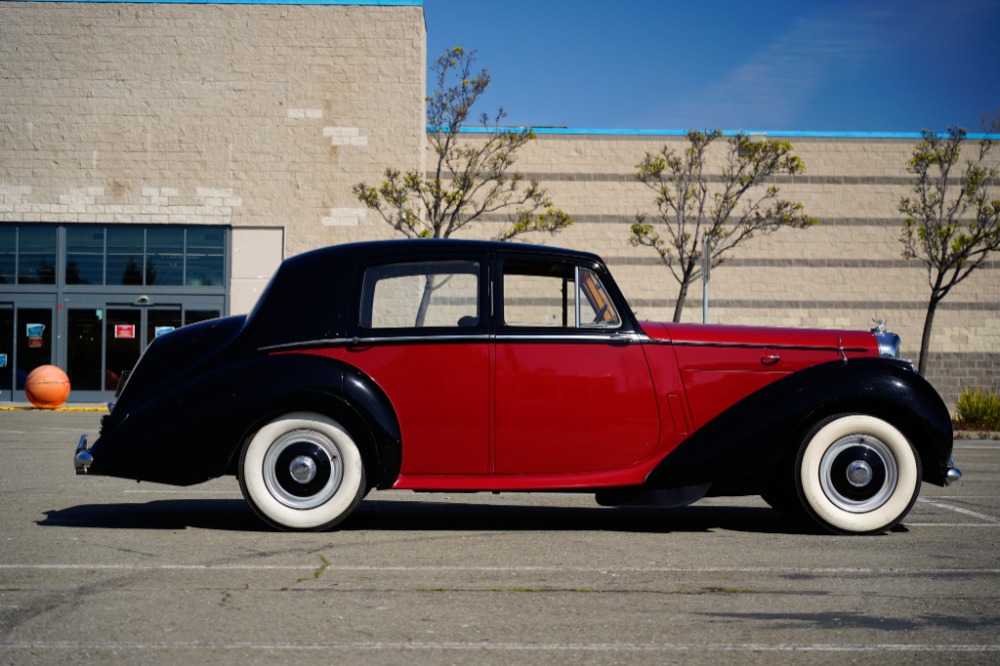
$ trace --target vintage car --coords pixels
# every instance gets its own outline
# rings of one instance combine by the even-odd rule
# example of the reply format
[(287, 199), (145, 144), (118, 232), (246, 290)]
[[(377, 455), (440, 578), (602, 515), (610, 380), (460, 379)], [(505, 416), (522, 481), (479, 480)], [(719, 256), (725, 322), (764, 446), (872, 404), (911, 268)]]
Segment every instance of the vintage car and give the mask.
[(942, 486), (962, 476), (952, 464), (952, 428), (947, 409), (934, 389), (898, 353), (898, 337), (884, 331), (837, 331), (638, 322), (598, 255), (511, 243), (441, 240), (351, 243), (313, 251), (285, 260), (251, 313), (184, 327), (154, 340), (125, 381), (91, 448), (83, 436), (73, 456), (77, 472), (188, 486), (226, 474), (237, 476), (244, 497), (263, 520), (282, 530), (328, 530), (345, 520), (372, 488), (423, 491), (549, 491), (594, 493), (600, 505), (682, 506), (706, 496), (758, 494), (779, 510), (807, 517), (834, 533), (881, 533), (898, 524), (913, 506), (923, 481)]

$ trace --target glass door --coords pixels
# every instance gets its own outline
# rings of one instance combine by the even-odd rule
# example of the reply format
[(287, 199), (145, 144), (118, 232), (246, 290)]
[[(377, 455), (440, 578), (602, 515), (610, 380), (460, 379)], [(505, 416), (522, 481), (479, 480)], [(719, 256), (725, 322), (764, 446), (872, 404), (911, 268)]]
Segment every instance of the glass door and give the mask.
[(67, 310), (67, 370), (73, 389), (72, 397), (76, 401), (101, 401), (111, 399), (118, 387), (124, 373), (131, 370), (147, 346), (158, 336), (197, 320), (199, 311), (191, 311), (193, 321), (185, 322), (182, 306), (178, 304), (134, 305), (102, 302), (77, 303)]
[(0, 303), (0, 402), (8, 402), (13, 400), (14, 346), (15, 333), (14, 328), (14, 311), (13, 304), (7, 303)]
[(53, 363), (54, 353), (54, 308), (51, 303), (55, 299), (42, 297), (22, 299), (17, 303), (0, 303), (0, 401), (24, 401), (23, 388), (28, 374), (39, 366)]

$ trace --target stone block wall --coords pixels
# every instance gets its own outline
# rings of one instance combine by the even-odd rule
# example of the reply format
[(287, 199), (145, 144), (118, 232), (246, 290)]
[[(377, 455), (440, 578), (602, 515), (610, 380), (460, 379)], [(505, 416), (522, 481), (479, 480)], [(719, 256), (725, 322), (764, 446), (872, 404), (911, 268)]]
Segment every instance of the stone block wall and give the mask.
[[(365, 213), (349, 190), (358, 180), (377, 178), (387, 164), (416, 169), (423, 163), (426, 37), (422, 7), (360, 2), (353, 5), (196, 4), (0, 2), (0, 222), (79, 223), (208, 224), (284, 230), (281, 257), (349, 239)], [(251, 302), (255, 285), (245, 298), (235, 294), (234, 303)]]

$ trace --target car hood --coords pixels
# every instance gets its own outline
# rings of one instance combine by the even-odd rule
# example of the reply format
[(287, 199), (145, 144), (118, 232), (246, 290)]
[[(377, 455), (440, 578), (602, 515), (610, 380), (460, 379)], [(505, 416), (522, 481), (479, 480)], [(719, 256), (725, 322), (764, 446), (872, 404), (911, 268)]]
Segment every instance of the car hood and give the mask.
[(856, 352), (868, 352), (877, 356), (878, 346), (875, 336), (868, 331), (755, 327), (694, 324), (674, 324), (651, 322), (642, 322), (641, 327), (644, 333), (654, 340), (679, 344), (721, 346), (814, 349), (843, 349)]

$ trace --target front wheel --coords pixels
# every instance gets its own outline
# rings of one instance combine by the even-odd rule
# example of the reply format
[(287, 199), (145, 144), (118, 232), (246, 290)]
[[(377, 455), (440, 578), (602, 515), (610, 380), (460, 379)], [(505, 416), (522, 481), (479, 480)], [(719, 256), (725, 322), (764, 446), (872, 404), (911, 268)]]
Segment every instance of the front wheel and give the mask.
[(829, 531), (844, 534), (879, 534), (891, 529), (905, 517), (915, 503), (921, 484), (921, 464), (919, 456), (905, 436), (895, 427), (886, 421), (869, 415), (846, 414), (830, 417), (820, 422), (806, 435), (796, 457), (795, 470), (795, 483), (802, 506), (813, 519)]
[(345, 519), (362, 500), (367, 489), (363, 462), (360, 450), (348, 431), (337, 422), (323, 415), (305, 412), (297, 412), (284, 415), (271, 421), (258, 430), (242, 449), (238, 467), (239, 483), (245, 498), (257, 514), (268, 523), (280, 529), (321, 531), (333, 528)]

